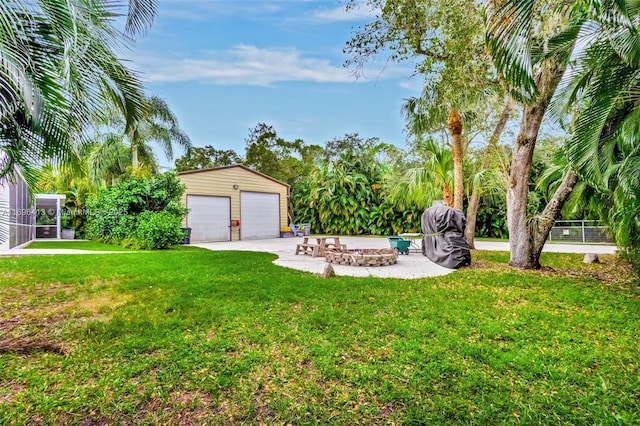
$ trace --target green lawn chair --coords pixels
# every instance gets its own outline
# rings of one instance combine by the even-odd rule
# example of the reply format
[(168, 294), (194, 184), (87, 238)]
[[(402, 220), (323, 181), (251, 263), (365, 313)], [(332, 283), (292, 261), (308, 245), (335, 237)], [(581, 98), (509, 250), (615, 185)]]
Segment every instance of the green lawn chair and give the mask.
[(388, 240), (390, 244), (391, 248), (397, 249), (400, 254), (409, 255), (410, 240), (406, 240), (399, 236), (387, 236)]

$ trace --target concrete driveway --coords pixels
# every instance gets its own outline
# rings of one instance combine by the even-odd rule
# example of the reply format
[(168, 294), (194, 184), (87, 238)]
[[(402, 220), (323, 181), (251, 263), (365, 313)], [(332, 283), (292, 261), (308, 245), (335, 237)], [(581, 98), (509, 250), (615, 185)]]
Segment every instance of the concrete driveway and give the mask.
[[(323, 257), (313, 258), (307, 255), (295, 255), (296, 245), (302, 241), (301, 237), (260, 240), (205, 243), (191, 245), (211, 250), (227, 250), (269, 252), (279, 256), (273, 263), (284, 267), (321, 274), (327, 264)], [(420, 253), (412, 252), (408, 255), (399, 255), (397, 264), (383, 267), (364, 267), (337, 265), (332, 265), (337, 276), (342, 276), (395, 278), (410, 279), (445, 275), (454, 271), (435, 264)], [(546, 244), (545, 251), (577, 253), (590, 253), (607, 254), (615, 252), (615, 246), (572, 245), (562, 244)], [(389, 248), (388, 240), (383, 237), (340, 237), (341, 243), (346, 243), (348, 249), (381, 248)], [(478, 250), (488, 250), (509, 251), (509, 244), (505, 242), (475, 242)]]

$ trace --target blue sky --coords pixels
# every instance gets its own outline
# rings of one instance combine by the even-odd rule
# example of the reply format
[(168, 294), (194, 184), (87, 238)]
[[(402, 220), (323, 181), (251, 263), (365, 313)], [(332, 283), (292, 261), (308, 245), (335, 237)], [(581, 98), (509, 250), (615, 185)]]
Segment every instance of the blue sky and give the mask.
[[(213, 145), (216, 149), (233, 149), (243, 156), (248, 130), (260, 122), (273, 125), (279, 136), (287, 140), (302, 139), (308, 144), (319, 144), (354, 131), (365, 137), (378, 137), (385, 142), (405, 146), (405, 137), (400, 109), (404, 99), (419, 95), (421, 83), (418, 77), (411, 78), (414, 64), (387, 63), (384, 55), (365, 68), (365, 76), (358, 79), (343, 64), (347, 58), (342, 49), (357, 27), (373, 19), (373, 12), (362, 8), (349, 13), (344, 13), (344, 4), (334, 0), (225, 0), (160, 0), (159, 17), (147, 35), (139, 37), (133, 50), (126, 55), (131, 62), (130, 67), (142, 73), (148, 94), (156, 94), (166, 99), (195, 146)], [(157, 155), (162, 165), (174, 165), (162, 156)]]

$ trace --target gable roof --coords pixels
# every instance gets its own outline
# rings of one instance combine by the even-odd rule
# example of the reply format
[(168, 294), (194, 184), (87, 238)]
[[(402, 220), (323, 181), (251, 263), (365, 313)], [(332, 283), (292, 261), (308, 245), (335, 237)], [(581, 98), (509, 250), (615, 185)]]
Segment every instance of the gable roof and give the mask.
[(222, 166), (214, 168), (202, 169), (178, 172), (178, 176), (183, 175), (202, 173), (209, 172), (214, 172), (220, 170), (238, 168), (272, 181), (276, 183), (284, 186), (288, 188), (290, 187), (290, 185), (267, 175), (254, 170), (250, 168), (243, 165), (230, 165), (226, 166)]

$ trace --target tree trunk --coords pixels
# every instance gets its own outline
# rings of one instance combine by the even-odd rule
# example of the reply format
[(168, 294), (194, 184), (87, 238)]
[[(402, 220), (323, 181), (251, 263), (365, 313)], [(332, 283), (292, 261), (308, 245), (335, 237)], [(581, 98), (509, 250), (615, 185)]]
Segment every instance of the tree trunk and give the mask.
[[(497, 123), (493, 133), (488, 142), (485, 152), (481, 170), (486, 170), (491, 166), (492, 158), (492, 154), (503, 131), (510, 117), (513, 107), (512, 103), (509, 99)], [(477, 213), (480, 202), (481, 189), (473, 185), (472, 194), (468, 203), (466, 220), (465, 237), (470, 248), (475, 249), (474, 241)]]
[(528, 187), (534, 149), (544, 114), (566, 67), (564, 63), (551, 59), (543, 63), (536, 79), (539, 94), (536, 100), (524, 109), (520, 130), (513, 148), (511, 168), (507, 190), (507, 218), (509, 233), (511, 255), (509, 265), (525, 269), (536, 269), (540, 267), (539, 260), (539, 254), (534, 249), (534, 233), (530, 232), (527, 216)]
[(133, 144), (132, 144), (131, 148), (132, 152), (132, 169), (138, 169), (139, 164), (138, 157), (138, 149), (137, 145)]
[(474, 238), (476, 225), (477, 213), (479, 207), (480, 197), (480, 190), (474, 187), (470, 198), (468, 202), (467, 209), (467, 215), (465, 231), (465, 238), (470, 249), (475, 249)]
[(138, 169), (139, 165), (138, 154), (138, 145), (140, 140), (140, 136), (139, 131), (136, 124), (130, 131), (128, 136), (130, 143), (132, 154), (132, 169), (134, 170)]
[(463, 205), (463, 197), (464, 193), (463, 178), (463, 170), (462, 139), (461, 135), (463, 126), (462, 118), (457, 110), (451, 110), (448, 116), (448, 128), (452, 137), (452, 152), (454, 167), (454, 198), (453, 207), (462, 211)]
[(534, 230), (533, 241), (533, 253), (538, 260), (550, 231), (564, 204), (568, 198), (578, 180), (577, 174), (572, 169), (564, 176), (563, 180), (537, 221), (537, 226)]
[(442, 189), (443, 201), (446, 206), (451, 207), (453, 206), (453, 196), (450, 187), (445, 182)]

